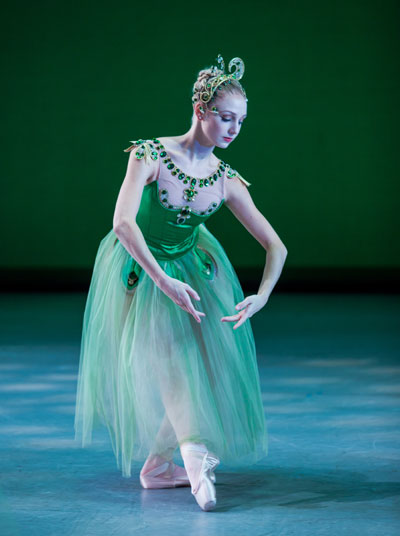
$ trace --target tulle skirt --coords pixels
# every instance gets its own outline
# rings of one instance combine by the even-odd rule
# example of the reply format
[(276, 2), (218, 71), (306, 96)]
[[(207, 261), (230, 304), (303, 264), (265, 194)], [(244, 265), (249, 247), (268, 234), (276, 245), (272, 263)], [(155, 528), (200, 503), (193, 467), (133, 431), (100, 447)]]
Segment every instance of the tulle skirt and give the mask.
[(251, 464), (267, 455), (267, 434), (260, 389), (254, 338), (249, 320), (234, 331), (232, 322), (220, 322), (223, 316), (235, 314), (235, 306), (244, 296), (236, 274), (222, 246), (205, 225), (200, 224), (196, 246), (177, 259), (157, 261), (167, 274), (187, 283), (198, 292), (201, 300), (191, 300), (195, 307), (206, 314), (199, 323), (164, 294), (143, 269), (135, 282), (128, 276), (133, 259), (111, 230), (99, 244), (84, 314), (75, 413), (75, 439), (85, 446), (91, 443), (93, 430), (99, 425), (107, 426), (118, 467), (125, 478), (131, 476), (131, 460), (144, 461), (150, 452), (172, 458), (176, 448), (185, 441), (202, 442), (225, 463), (232, 466)]

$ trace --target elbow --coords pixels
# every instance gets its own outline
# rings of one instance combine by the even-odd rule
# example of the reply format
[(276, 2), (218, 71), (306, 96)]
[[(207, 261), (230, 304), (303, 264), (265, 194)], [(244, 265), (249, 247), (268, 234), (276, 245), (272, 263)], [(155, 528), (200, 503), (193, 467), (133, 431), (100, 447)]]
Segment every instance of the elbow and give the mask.
[(113, 230), (116, 236), (117, 236), (120, 234), (123, 223), (121, 220), (115, 221), (117, 220), (114, 220), (113, 225)]
[(129, 221), (125, 219), (118, 219), (113, 221), (113, 230), (116, 236), (119, 237), (126, 234), (126, 233), (128, 229), (128, 233), (132, 229), (135, 224), (135, 222)]
[(272, 242), (274, 243), (270, 243), (266, 249), (269, 251), (273, 250), (278, 251), (280, 252), (284, 259), (286, 259), (288, 252), (287, 248), (285, 246), (282, 242)]

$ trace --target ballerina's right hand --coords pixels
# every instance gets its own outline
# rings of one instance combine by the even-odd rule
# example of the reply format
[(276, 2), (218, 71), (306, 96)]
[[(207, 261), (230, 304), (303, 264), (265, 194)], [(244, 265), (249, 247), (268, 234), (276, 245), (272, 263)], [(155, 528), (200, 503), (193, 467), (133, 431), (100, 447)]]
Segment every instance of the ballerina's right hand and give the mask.
[(197, 300), (200, 300), (198, 293), (188, 284), (167, 275), (159, 284), (159, 288), (179, 306), (184, 310), (193, 315), (197, 322), (201, 322), (200, 316), (206, 316), (205, 313), (196, 310), (193, 305), (190, 298), (191, 297)]

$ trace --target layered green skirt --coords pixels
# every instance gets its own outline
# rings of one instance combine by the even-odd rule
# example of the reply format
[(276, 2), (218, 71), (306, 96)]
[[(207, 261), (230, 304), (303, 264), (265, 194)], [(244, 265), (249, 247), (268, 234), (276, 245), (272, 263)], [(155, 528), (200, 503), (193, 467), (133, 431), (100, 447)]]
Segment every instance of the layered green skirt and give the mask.
[(255, 463), (267, 454), (267, 434), (260, 389), (254, 338), (249, 320), (234, 331), (232, 322), (221, 322), (221, 317), (236, 314), (235, 305), (244, 298), (236, 273), (221, 245), (205, 226), (200, 224), (195, 244), (187, 253), (174, 260), (156, 260), (167, 274), (189, 284), (200, 295), (201, 301), (192, 300), (195, 308), (206, 314), (199, 323), (171, 300), (135, 262), (111, 230), (100, 243), (96, 258), (84, 315), (77, 390), (75, 421), (75, 438), (83, 447), (91, 443), (93, 430), (100, 425), (107, 426), (118, 467), (126, 478), (131, 476), (131, 460), (143, 461), (152, 452), (171, 457), (179, 444), (188, 440), (203, 443), (220, 458), (222, 463), (233, 466)]

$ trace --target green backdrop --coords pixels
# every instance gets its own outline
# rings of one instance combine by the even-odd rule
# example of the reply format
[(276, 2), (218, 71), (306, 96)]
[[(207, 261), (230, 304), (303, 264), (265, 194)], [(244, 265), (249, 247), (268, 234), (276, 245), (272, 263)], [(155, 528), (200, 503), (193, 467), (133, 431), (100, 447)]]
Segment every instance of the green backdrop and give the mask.
[[(1, 131), (2, 157), (1, 225), (2, 241), (0, 268), (91, 269), (100, 239), (112, 228), (113, 211), (129, 156), (123, 151), (132, 139), (184, 134), (191, 125), (191, 87), (199, 70), (212, 64), (220, 52), (227, 63), (237, 55), (246, 62), (243, 83), (248, 95), (248, 118), (237, 140), (226, 150), (216, 148), (215, 154), (232, 165), (251, 183), (250, 191), (256, 204), (289, 249), (286, 266), (300, 268), (399, 267), (398, 225), (399, 24), (399, 3), (395, 1), (299, 1), (190, 3), (182, 2), (75, 2), (71, 1), (4, 2), (1, 34), (3, 127)], [(266, 256), (262, 248), (224, 206), (207, 224), (224, 246), (235, 267), (262, 267)]]

